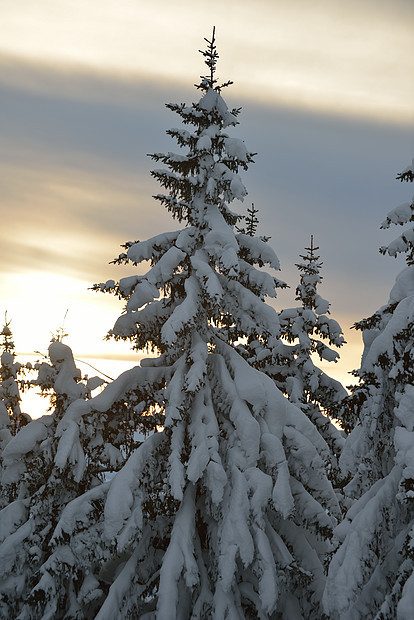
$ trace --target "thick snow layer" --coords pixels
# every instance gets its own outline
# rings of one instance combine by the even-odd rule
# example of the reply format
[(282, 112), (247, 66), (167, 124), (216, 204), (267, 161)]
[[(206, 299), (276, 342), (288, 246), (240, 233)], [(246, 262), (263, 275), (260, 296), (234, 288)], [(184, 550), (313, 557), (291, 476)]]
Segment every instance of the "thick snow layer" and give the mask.
[[(128, 557), (129, 554), (118, 554), (113, 561), (116, 565), (117, 570), (115, 574), (115, 580), (111, 574), (107, 582), (111, 584), (108, 594), (101, 608), (96, 616), (95, 620), (113, 620), (124, 613), (124, 607), (129, 607), (128, 603), (133, 602), (133, 597), (141, 594), (145, 589), (144, 585), (139, 586), (133, 583), (136, 578), (137, 566), (137, 554), (136, 552)], [(151, 620), (153, 614), (148, 615), (146, 614), (141, 616), (141, 620)], [(102, 579), (103, 570), (100, 575)], [(120, 563), (120, 558), (124, 560)], [(133, 588), (132, 584), (136, 585)]]
[(177, 617), (176, 612), (179, 591), (176, 586), (182, 573), (186, 584), (190, 590), (199, 583), (199, 572), (195, 556), (194, 542), (195, 526), (194, 520), (195, 514), (195, 488), (189, 484), (179, 510), (175, 518), (169, 544), (165, 554), (160, 573), (160, 580), (157, 610), (157, 617), (167, 620), (173, 620)]
[(194, 276), (190, 276), (185, 282), (184, 285), (186, 296), (182, 302), (177, 306), (164, 324), (161, 330), (161, 335), (164, 343), (172, 345), (175, 342), (180, 334), (194, 326), (199, 312), (200, 304), (199, 302), (200, 288), (198, 281)]
[(403, 394), (399, 402), (398, 406), (395, 410), (395, 415), (403, 424), (408, 431), (413, 432), (414, 430), (414, 386), (410, 385), (407, 385)]
[(227, 493), (224, 501), (227, 503), (225, 516), (223, 520), (220, 524), (220, 537), (222, 545), (222, 552), (219, 558), (219, 576), (222, 586), (225, 591), (229, 590), (231, 586), (236, 568), (236, 557), (238, 553), (245, 567), (252, 562), (254, 553), (254, 541), (247, 525), (249, 513), (249, 506), (248, 489), (245, 478), (238, 468), (234, 466), (231, 471), (232, 477), (231, 484), (227, 488)]
[(229, 157), (237, 159), (241, 161), (247, 161), (247, 150), (245, 145), (243, 141), (239, 139), (235, 138), (225, 138), (224, 143), (225, 149)]
[(182, 416), (180, 411), (180, 407), (184, 392), (185, 357), (183, 354), (176, 363), (165, 391), (166, 408), (165, 413), (165, 420), (164, 425), (167, 427), (172, 425), (175, 420), (181, 420)]
[(86, 385), (88, 392), (92, 392), (93, 391), (104, 384), (105, 384), (105, 380), (97, 376), (92, 377), (88, 378)]
[(389, 475), (375, 484), (350, 510), (343, 524), (339, 525), (335, 532), (339, 539), (344, 541), (332, 559), (329, 569), (327, 583), (323, 598), (325, 613), (329, 616), (351, 619), (355, 617), (350, 610), (363, 584), (368, 578), (373, 569), (363, 561), (363, 558), (370, 555), (370, 548), (375, 542), (378, 533), (381, 529), (381, 523), (385, 516), (385, 507), (392, 505), (396, 494), (401, 473), (400, 468), (395, 467)]
[(185, 257), (185, 253), (175, 246), (171, 246), (147, 274), (146, 277), (149, 283), (155, 286), (162, 286), (171, 279), (175, 271)]
[(8, 443), (3, 453), (3, 458), (6, 465), (16, 460), (20, 459), (26, 454), (34, 449), (36, 445), (45, 439), (48, 435), (48, 428), (53, 422), (53, 416), (47, 415), (32, 421), (21, 429), (17, 435)]
[(134, 262), (139, 263), (145, 260), (149, 260), (154, 253), (154, 249), (155, 247), (168, 249), (167, 248), (173, 244), (181, 231), (173, 231), (171, 232), (163, 233), (145, 241), (135, 243), (135, 244), (130, 247), (127, 253), (128, 259)]
[(236, 253), (238, 249), (237, 243), (233, 232), (230, 226), (226, 223), (222, 214), (216, 205), (209, 205), (208, 209), (205, 215), (205, 219), (210, 229), (205, 238), (204, 243), (205, 250), (219, 259), (225, 249), (232, 248)]
[(109, 487), (109, 481), (99, 485), (69, 502), (63, 510), (58, 523), (53, 534), (53, 539), (61, 539), (63, 533), (71, 535), (74, 531), (77, 524), (82, 523), (86, 525), (89, 521), (89, 514), (95, 510), (95, 502), (105, 496)]
[(210, 267), (208, 256), (206, 252), (201, 250), (197, 250), (194, 256), (190, 257), (191, 264), (194, 269), (203, 289), (211, 299), (218, 303), (220, 302), (223, 295), (223, 290), (216, 272)]
[(140, 276), (134, 275), (132, 276), (125, 277), (120, 280), (118, 285), (119, 291), (123, 296), (129, 296), (132, 292), (137, 284), (140, 280)]
[(0, 511), (0, 544), (11, 534), (27, 519), (28, 511), (28, 502), (25, 500), (16, 500), (4, 508)]
[(156, 286), (152, 284), (145, 279), (144, 279), (137, 283), (129, 300), (128, 301), (126, 308), (127, 311), (135, 311), (143, 306), (148, 303), (159, 297), (159, 292)]
[(81, 480), (85, 467), (85, 456), (79, 438), (79, 426), (74, 421), (69, 420), (66, 425), (65, 431), (62, 435), (60, 440), (55, 458), (55, 465), (63, 470), (68, 462), (72, 467), (73, 473), (73, 477), (77, 483)]
[(276, 270), (280, 270), (280, 264), (275, 252), (270, 245), (259, 238), (241, 233), (237, 233), (236, 238), (240, 247), (249, 251), (249, 254), (253, 260), (260, 263), (267, 264)]
[[(395, 309), (384, 329), (377, 335), (368, 348), (366, 347), (364, 351), (363, 364), (364, 369), (369, 371), (374, 368), (380, 356), (385, 354), (388, 355), (389, 359), (393, 359), (394, 355), (394, 338), (407, 327), (408, 322), (414, 320), (414, 294), (403, 298)], [(407, 270), (401, 282), (402, 289), (410, 280)]]
[(396, 279), (396, 281), (390, 293), (389, 303), (399, 302), (406, 297), (414, 295), (414, 266), (408, 266), (400, 272)]
[(188, 227), (180, 231), (175, 243), (176, 247), (182, 250), (187, 254), (191, 254), (192, 252), (196, 237), (196, 231), (195, 227)]
[(55, 393), (66, 395), (71, 399), (81, 398), (85, 394), (85, 389), (82, 384), (77, 382), (81, 374), (75, 364), (72, 351), (70, 347), (58, 341), (52, 342), (49, 348), (49, 356), (52, 363), (56, 368), (58, 372), (54, 385)]
[(95, 411), (108, 411), (113, 404), (124, 396), (129, 391), (133, 389), (142, 382), (156, 382), (165, 374), (165, 370), (161, 368), (148, 367), (142, 368), (138, 366), (124, 372), (114, 381), (109, 384), (102, 393), (96, 396), (91, 402)]
[(1, 430), (6, 429), (8, 429), (10, 424), (10, 419), (8, 411), (5, 405), (1, 400), (0, 402), (0, 428)]
[(22, 524), (18, 529), (5, 538), (5, 539), (0, 546), (0, 578), (2, 581), (2, 594), (8, 594), (7, 590), (10, 588), (12, 593), (14, 589), (14, 578), (9, 575), (14, 573), (13, 569), (19, 565), (19, 550), (21, 550), (25, 540), (30, 536), (34, 527), (34, 519), (29, 519)]
[(232, 280), (228, 282), (228, 290), (232, 293), (234, 298), (237, 299), (237, 304), (243, 312), (239, 314), (245, 313), (245, 317), (253, 317), (255, 325), (267, 330), (271, 334), (275, 335), (279, 334), (280, 328), (279, 318), (276, 311), (273, 307), (266, 304), (262, 301), (251, 291), (236, 280)]
[[(200, 100), (198, 103), (198, 107), (205, 112), (212, 114), (218, 114), (222, 118), (224, 127), (238, 123), (235, 118), (228, 110), (227, 104), (218, 92), (211, 88), (209, 88), (204, 96)], [(190, 108), (191, 113), (194, 114), (195, 110)]]
[(322, 359), (323, 359), (329, 362), (335, 362), (337, 361), (339, 357), (339, 353), (330, 348), (325, 345), (326, 346), (320, 347), (318, 351)]
[(323, 315), (330, 311), (329, 310), (330, 305), (328, 301), (321, 297), (320, 295), (316, 294), (315, 297), (315, 313), (318, 315)]
[(405, 202), (391, 210), (387, 215), (386, 220), (381, 224), (381, 228), (384, 229), (389, 228), (391, 224), (397, 224), (402, 225), (409, 222), (413, 214), (413, 207), (409, 202)]
[(206, 135), (201, 135), (197, 142), (196, 147), (197, 151), (207, 151), (211, 149), (212, 144), (210, 136)]
[(112, 541), (124, 529), (122, 540), (127, 544), (128, 535), (135, 536), (142, 524), (142, 510), (141, 506), (144, 499), (143, 492), (135, 482), (141, 478), (144, 469), (157, 449), (165, 438), (163, 433), (157, 433), (148, 438), (131, 456), (123, 467), (112, 479), (109, 484), (109, 489), (104, 509), (105, 523), (105, 536)]
[(276, 297), (276, 283), (275, 278), (266, 272), (260, 271), (245, 261), (240, 259), (239, 261), (240, 271), (246, 279), (249, 286), (255, 289), (258, 288), (264, 296)]
[(395, 257), (398, 253), (408, 252), (414, 243), (414, 229), (410, 229), (405, 231), (405, 232), (394, 240), (387, 246), (382, 247), (380, 251), (385, 251), (391, 256)]
[(233, 173), (233, 177), (230, 183), (230, 190), (235, 198), (236, 198), (242, 202), (247, 194), (247, 190), (242, 181), (239, 175)]

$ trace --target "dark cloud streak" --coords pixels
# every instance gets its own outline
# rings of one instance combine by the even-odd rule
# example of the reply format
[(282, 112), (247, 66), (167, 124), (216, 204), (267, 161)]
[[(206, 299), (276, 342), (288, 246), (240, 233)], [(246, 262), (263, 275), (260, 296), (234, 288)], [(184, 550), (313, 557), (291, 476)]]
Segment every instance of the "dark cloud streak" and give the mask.
[[(146, 156), (147, 152), (176, 149), (164, 131), (178, 122), (164, 107), (164, 101), (190, 101), (199, 98), (194, 89), (178, 94), (170, 84), (139, 82), (73, 73), (58, 73), (53, 69), (21, 67), (14, 80), (0, 78), (0, 166), (14, 170), (14, 177), (3, 177), (0, 184), (5, 219), (20, 217), (19, 227), (28, 234), (39, 235), (44, 227), (57, 236), (62, 232), (71, 234), (76, 248), (76, 240), (90, 238), (91, 252), (83, 242), (71, 263), (72, 272), (98, 276), (99, 260), (106, 254), (109, 260), (116, 252), (118, 243), (109, 248), (110, 241), (123, 241), (135, 236), (142, 238), (176, 225), (150, 197), (159, 188), (149, 177), (151, 163)], [(377, 255), (377, 246), (385, 242), (385, 233), (379, 231), (379, 223), (396, 203), (409, 199), (406, 187), (401, 188), (393, 177), (412, 157), (414, 144), (412, 127), (289, 109), (255, 104), (242, 98), (237, 101), (237, 86), (223, 94), (230, 106), (245, 105), (236, 132), (257, 155), (256, 163), (244, 177), (249, 193), (247, 204), (234, 206), (243, 213), (251, 199), (260, 210), (261, 230), (272, 236), (272, 242), (282, 262), (283, 276), (294, 287), (297, 279), (294, 264), (311, 234), (315, 234), (325, 263), (325, 294), (335, 301), (335, 309), (355, 313), (358, 307), (375, 309), (379, 299), (383, 303), (398, 267), (393, 262)], [(19, 248), (17, 265), (31, 260), (39, 267), (53, 264), (55, 269), (63, 269), (68, 254), (51, 249), (42, 253), (23, 235), (14, 242)], [(7, 236), (3, 229), (2, 265), (7, 268), (10, 255), (5, 243)], [(30, 174), (37, 178), (39, 184), (30, 187)], [(6, 212), (11, 203), (17, 211)]]

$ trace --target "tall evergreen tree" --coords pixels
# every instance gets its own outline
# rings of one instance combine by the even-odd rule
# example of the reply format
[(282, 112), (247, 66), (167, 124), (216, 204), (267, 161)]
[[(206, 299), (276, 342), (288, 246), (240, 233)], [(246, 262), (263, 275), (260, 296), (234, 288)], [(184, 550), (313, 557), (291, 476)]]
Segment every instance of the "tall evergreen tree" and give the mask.
[[(10, 475), (15, 474), (20, 489), (18, 499), (0, 514), (0, 525), (5, 538), (0, 550), (4, 615), (22, 618), (162, 618), (319, 618), (327, 543), (339, 512), (337, 499), (324, 467), (328, 446), (304, 413), (284, 397), (269, 377), (249, 365), (238, 353), (237, 342), (255, 336), (268, 340), (280, 331), (278, 315), (264, 300), (273, 295), (281, 282), (256, 266), (280, 267), (275, 253), (262, 239), (234, 230), (239, 218), (228, 206), (236, 198), (242, 200), (247, 193), (237, 171), (253, 161), (243, 142), (226, 132), (237, 124), (238, 109), (228, 110), (216, 77), (217, 54), (214, 33), (203, 54), (209, 71), (200, 81), (201, 99), (190, 106), (167, 104), (190, 129), (173, 129), (168, 132), (186, 152), (151, 155), (167, 167), (152, 172), (168, 193), (155, 196), (185, 226), (181, 230), (160, 234), (148, 241), (128, 243), (117, 262), (151, 262), (147, 273), (96, 286), (126, 299), (126, 308), (110, 333), (116, 338), (131, 339), (136, 349), (151, 349), (157, 354), (121, 376), (96, 397), (85, 401), (75, 376), (70, 356), (61, 343), (53, 343), (52, 351), (62, 363), (53, 385), (63, 376), (59, 394), (71, 393), (61, 412), (29, 424), (7, 445)], [(33, 489), (27, 462), (38, 466)], [(149, 437), (136, 441), (136, 431), (145, 427)], [(39, 515), (42, 493), (47, 517)]]
[[(323, 466), (328, 447), (307, 417), (283, 396), (270, 378), (253, 368), (237, 352), (237, 341), (258, 334), (266, 340), (280, 331), (277, 313), (265, 303), (265, 296), (273, 296), (280, 281), (255, 266), (280, 267), (275, 253), (262, 239), (234, 230), (239, 218), (228, 206), (235, 198), (242, 200), (247, 192), (237, 172), (253, 161), (242, 140), (230, 136), (227, 129), (236, 126), (240, 109), (229, 110), (222, 97), (216, 77), (217, 54), (214, 33), (203, 54), (209, 71), (198, 86), (202, 96), (196, 104), (167, 104), (189, 129), (172, 129), (167, 132), (185, 150), (185, 154), (157, 153), (150, 157), (166, 166), (151, 173), (169, 193), (154, 197), (186, 226), (180, 230), (160, 234), (147, 241), (127, 243), (117, 263), (151, 262), (148, 273), (96, 286), (126, 299), (125, 309), (110, 334), (116, 338), (131, 339), (136, 349), (152, 349), (158, 356), (141, 361), (141, 366), (121, 376), (96, 400), (88, 401), (89, 414), (125, 394), (126, 385), (135, 399), (135, 417), (147, 420), (153, 430), (114, 477), (67, 504), (53, 536), (59, 546), (68, 540), (75, 563), (103, 566), (93, 575), (110, 589), (95, 618), (231, 618), (320, 617), (319, 601), (324, 582), (323, 562), (328, 538), (339, 514), (338, 501)], [(80, 464), (69, 426), (60, 439), (67, 446), (60, 462)], [(95, 558), (88, 560), (76, 545), (86, 535)], [(74, 402), (63, 419), (82, 421)], [(104, 505), (102, 516), (90, 506)]]
[[(364, 348), (360, 370), (355, 373), (361, 380), (348, 400), (344, 415), (349, 426), (354, 428), (347, 441), (341, 459), (341, 466), (350, 480), (344, 491), (356, 501), (335, 533), (341, 544), (331, 563), (325, 597), (325, 609), (331, 618), (370, 618), (407, 620), (412, 617), (414, 602), (413, 550), (414, 546), (414, 417), (414, 229), (411, 225), (393, 242), (379, 251), (393, 256), (405, 251), (407, 267), (398, 275), (388, 303), (371, 316), (355, 326), (363, 332)], [(391, 210), (381, 228), (387, 228), (392, 224), (404, 225), (414, 221), (414, 201), (399, 206)], [(413, 165), (396, 178), (413, 181), (414, 159)]]

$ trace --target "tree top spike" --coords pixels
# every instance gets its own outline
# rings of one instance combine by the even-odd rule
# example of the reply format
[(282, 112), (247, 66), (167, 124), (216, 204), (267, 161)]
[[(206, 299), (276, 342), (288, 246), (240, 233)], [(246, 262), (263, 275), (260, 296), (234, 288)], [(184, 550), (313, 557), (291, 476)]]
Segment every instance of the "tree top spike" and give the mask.
[(201, 75), (201, 83), (195, 86), (199, 89), (206, 91), (211, 88), (220, 93), (221, 89), (233, 83), (232, 80), (220, 85), (217, 85), (217, 80), (215, 77), (216, 67), (219, 56), (216, 48), (215, 39), (215, 25), (213, 28), (211, 40), (204, 38), (207, 44), (207, 50), (198, 50), (205, 58), (205, 63), (209, 69), (209, 75)]
[[(304, 249), (310, 253), (310, 258), (314, 258), (314, 252), (318, 250), (319, 250), (319, 246), (314, 246), (314, 236), (312, 233), (310, 236), (310, 247)], [(320, 257), (315, 257), (318, 258)]]

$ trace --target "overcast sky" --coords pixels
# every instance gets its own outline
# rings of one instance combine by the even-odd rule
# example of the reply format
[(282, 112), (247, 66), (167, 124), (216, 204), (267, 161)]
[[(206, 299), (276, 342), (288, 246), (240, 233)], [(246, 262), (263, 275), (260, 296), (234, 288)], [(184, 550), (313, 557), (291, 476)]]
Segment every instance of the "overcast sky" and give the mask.
[[(205, 69), (199, 51), (215, 23), (219, 54), (219, 78), (236, 82), (223, 93), (229, 107), (244, 106), (234, 135), (245, 140), (248, 149), (257, 152), (256, 162), (243, 176), (249, 195), (245, 201), (232, 206), (244, 214), (251, 201), (260, 209), (260, 233), (268, 234), (282, 264), (281, 275), (294, 290), (298, 281), (294, 264), (313, 233), (324, 261), (322, 295), (331, 301), (332, 316), (340, 321), (350, 344), (344, 352), (340, 372), (359, 366), (359, 337), (349, 326), (386, 303), (391, 286), (403, 263), (379, 255), (377, 248), (393, 238), (393, 231), (380, 231), (378, 226), (392, 207), (411, 198), (413, 188), (396, 182), (395, 175), (409, 164), (414, 154), (414, 5), (411, 0), (317, 1), (289, 0), (170, 2), (163, 0), (153, 4), (137, 0), (4, 0), (0, 5), (0, 187), (1, 204), (0, 251), (0, 312), (9, 311), (18, 351), (46, 350), (51, 332), (61, 325), (67, 309), (68, 342), (79, 356), (128, 357), (128, 346), (101, 341), (122, 309), (119, 301), (87, 290), (92, 283), (120, 277), (127, 273), (108, 263), (127, 239), (141, 239), (178, 226), (150, 196), (159, 190), (150, 176), (149, 152), (176, 149), (164, 131), (179, 122), (164, 106), (165, 101), (196, 101), (200, 94), (193, 87)], [(292, 304), (292, 290), (279, 296), (277, 308)]]

